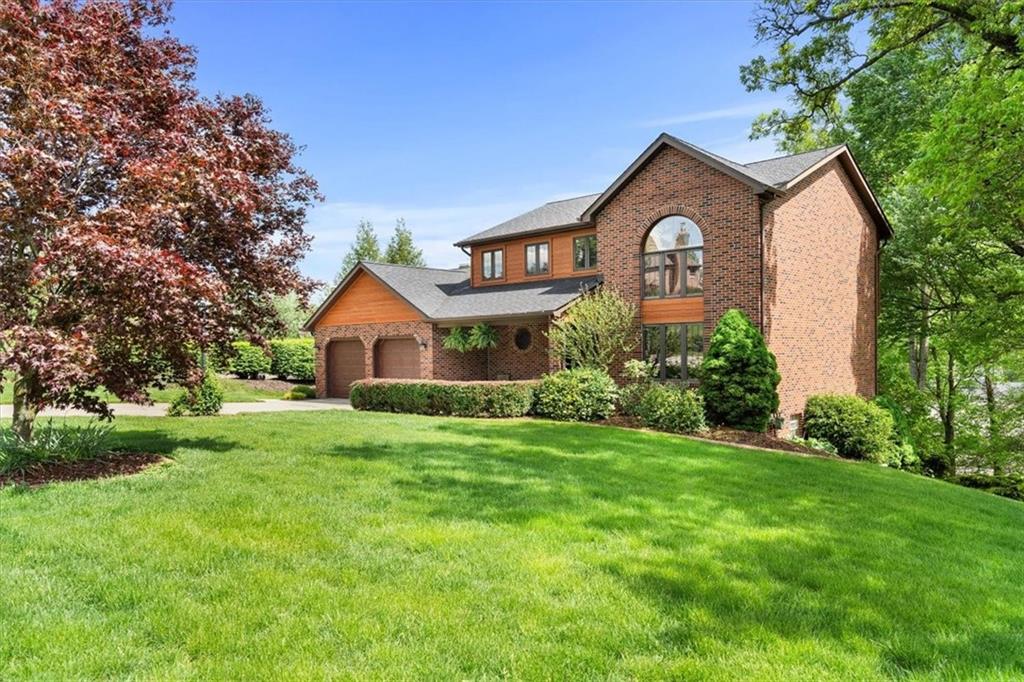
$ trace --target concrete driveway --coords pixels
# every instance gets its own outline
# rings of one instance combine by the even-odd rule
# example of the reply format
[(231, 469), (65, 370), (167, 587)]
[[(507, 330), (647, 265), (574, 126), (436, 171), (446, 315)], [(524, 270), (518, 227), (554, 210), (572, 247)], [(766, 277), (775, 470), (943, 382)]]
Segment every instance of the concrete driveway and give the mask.
[[(290, 401), (292, 400), (269, 399), (257, 402), (225, 402), (220, 414), (228, 415), (250, 413), (327, 410), (352, 410), (349, 400), (337, 398)], [(157, 403), (150, 405), (141, 405), (126, 403), (110, 405), (115, 416), (166, 416), (168, 403)], [(89, 416), (89, 413), (72, 409), (46, 409), (39, 416), (46, 417)], [(0, 405), (0, 418), (11, 418), (13, 408), (9, 405)]]

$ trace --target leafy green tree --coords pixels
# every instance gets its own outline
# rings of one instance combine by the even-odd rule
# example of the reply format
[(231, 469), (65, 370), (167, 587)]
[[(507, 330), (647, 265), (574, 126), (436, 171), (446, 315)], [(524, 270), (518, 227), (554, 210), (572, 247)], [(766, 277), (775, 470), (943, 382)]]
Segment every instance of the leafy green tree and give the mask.
[(714, 423), (752, 431), (765, 432), (779, 405), (777, 387), (781, 379), (774, 355), (769, 351), (761, 334), (745, 314), (737, 309), (731, 309), (721, 317), (712, 335), (700, 371), (700, 391), (703, 396), (709, 420)]
[(385, 251), (384, 260), (388, 263), (422, 267), (426, 266), (422, 251), (415, 246), (411, 232), (406, 226), (404, 218), (399, 218), (396, 222), (395, 231), (388, 244)]
[(566, 315), (553, 324), (548, 334), (550, 351), (555, 357), (566, 361), (571, 367), (599, 369), (607, 372), (614, 362), (631, 353), (639, 343), (636, 322), (638, 315), (637, 307), (612, 288), (603, 286), (581, 296), (572, 306)]

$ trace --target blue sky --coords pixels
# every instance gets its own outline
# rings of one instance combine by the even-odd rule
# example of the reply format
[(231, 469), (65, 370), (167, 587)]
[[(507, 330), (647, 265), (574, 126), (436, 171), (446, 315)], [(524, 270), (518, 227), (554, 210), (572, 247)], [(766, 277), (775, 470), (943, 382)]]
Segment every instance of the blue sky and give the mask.
[(467, 260), (451, 243), (547, 201), (601, 191), (663, 130), (736, 160), (747, 161), (775, 155), (771, 141), (748, 141), (749, 125), (755, 114), (783, 103), (772, 93), (746, 93), (738, 80), (738, 67), (758, 53), (751, 24), (752, 2), (637, 3), (506, 3), (177, 2), (170, 32), (198, 49), (198, 85), (203, 94), (251, 92), (261, 97), (270, 108), (274, 124), (306, 148), (299, 162), (316, 177), (327, 200), (309, 216), (315, 246), (303, 266), (306, 273), (321, 280), (333, 280), (360, 218), (372, 219), (384, 242), (398, 217), (404, 217), (431, 266), (450, 267)]

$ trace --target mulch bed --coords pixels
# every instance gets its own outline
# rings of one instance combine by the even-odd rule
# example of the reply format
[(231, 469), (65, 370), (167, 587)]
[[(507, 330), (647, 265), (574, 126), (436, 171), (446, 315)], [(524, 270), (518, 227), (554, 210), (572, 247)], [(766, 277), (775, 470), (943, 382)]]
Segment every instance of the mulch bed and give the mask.
[(37, 465), (23, 472), (0, 475), (0, 487), (7, 485), (19, 485), (38, 486), (53, 482), (95, 479), (134, 474), (167, 459), (161, 455), (137, 452), (113, 452), (94, 459), (71, 462), (52, 462)]
[(271, 391), (283, 394), (288, 392), (297, 385), (311, 385), (297, 382), (283, 380), (264, 378), (266, 379), (242, 379), (243, 382), (254, 389)]
[[(744, 446), (818, 456), (832, 456), (827, 453), (784, 439), (775, 437), (765, 433), (758, 433), (722, 427), (715, 427), (705, 432), (697, 434), (689, 434), (692, 437)], [(636, 418), (617, 415), (596, 423), (601, 424), (641, 430), (645, 428)]]

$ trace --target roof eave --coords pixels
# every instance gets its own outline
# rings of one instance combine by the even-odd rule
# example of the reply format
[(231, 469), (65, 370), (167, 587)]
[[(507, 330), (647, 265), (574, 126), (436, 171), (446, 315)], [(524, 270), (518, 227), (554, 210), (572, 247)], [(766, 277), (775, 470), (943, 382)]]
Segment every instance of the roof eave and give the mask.
[(592, 221), (577, 221), (570, 223), (533, 229), (526, 231), (516, 232), (507, 234), (488, 237), (476, 238), (472, 237), (454, 244), (455, 247), (476, 246), (489, 243), (504, 241), (510, 241), (521, 238), (557, 232), (574, 229), (579, 229), (593, 226)]

